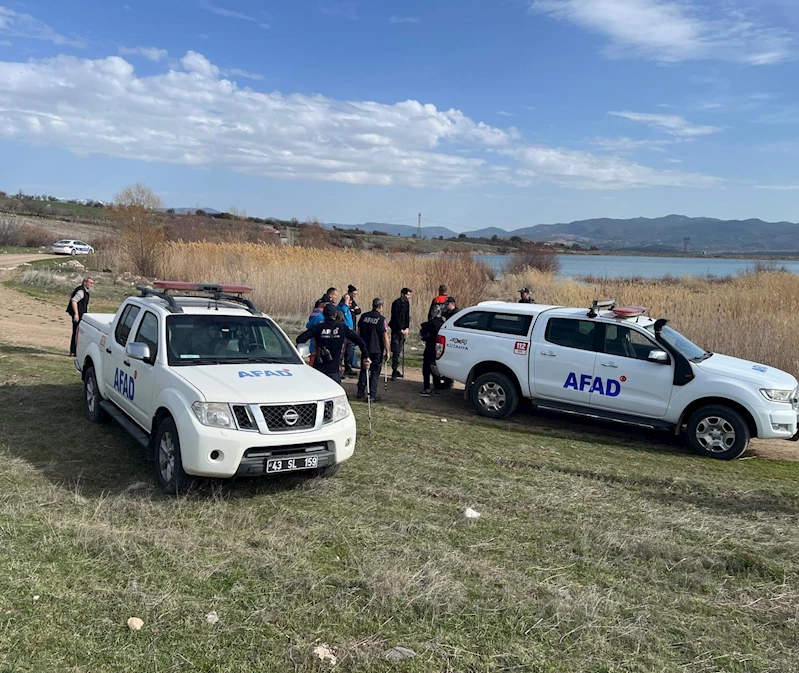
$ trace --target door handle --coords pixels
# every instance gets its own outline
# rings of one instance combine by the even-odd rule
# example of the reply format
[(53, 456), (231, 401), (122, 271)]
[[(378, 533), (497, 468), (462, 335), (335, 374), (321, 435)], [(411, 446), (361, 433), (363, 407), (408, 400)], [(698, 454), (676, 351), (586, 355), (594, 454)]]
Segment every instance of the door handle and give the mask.
[(111, 354), (111, 352), (112, 352), (110, 348), (106, 348), (106, 353)]
[(130, 362), (126, 360), (124, 360), (123, 363), (126, 367), (128, 367), (130, 366)]
[(540, 354), (544, 356), (553, 357), (557, 356), (556, 355), (554, 352), (550, 351), (541, 351)]
[(618, 368), (618, 365), (612, 362), (603, 362), (602, 361), (601, 366), (612, 368)]

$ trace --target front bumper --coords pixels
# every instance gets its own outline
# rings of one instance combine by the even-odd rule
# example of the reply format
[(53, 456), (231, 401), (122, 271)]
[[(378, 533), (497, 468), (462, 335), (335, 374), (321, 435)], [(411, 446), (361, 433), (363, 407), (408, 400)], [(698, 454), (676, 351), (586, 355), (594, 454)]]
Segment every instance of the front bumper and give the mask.
[(758, 419), (758, 424), (759, 428), (758, 437), (764, 439), (782, 439), (795, 441), (799, 441), (799, 418), (795, 409), (787, 405), (775, 408), (771, 406), (761, 412)]
[(265, 474), (267, 458), (294, 458), (312, 455), (318, 457), (317, 467), (324, 467), (345, 461), (353, 455), (356, 441), (356, 423), (352, 412), (347, 418), (312, 430), (263, 434), (256, 432), (215, 428), (202, 425), (191, 411), (185, 411), (176, 421), (178, 429), (183, 467), (188, 474), (206, 477), (227, 478), (232, 476)]

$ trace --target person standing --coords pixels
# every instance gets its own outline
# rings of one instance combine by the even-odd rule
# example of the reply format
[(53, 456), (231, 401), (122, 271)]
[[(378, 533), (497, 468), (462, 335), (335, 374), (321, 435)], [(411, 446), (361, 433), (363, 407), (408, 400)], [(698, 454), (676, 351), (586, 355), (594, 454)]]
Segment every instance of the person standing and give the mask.
[(446, 284), (441, 284), (438, 289), (438, 294), (432, 301), (428, 313), (428, 322), (433, 316), (433, 311), (434, 307), (438, 306), (441, 312), (442, 311), (448, 295), (448, 288)]
[(72, 318), (72, 335), (70, 345), (69, 357), (76, 357), (77, 335), (80, 321), (83, 315), (87, 312), (90, 298), (90, 292), (95, 282), (93, 278), (89, 277), (85, 277), (80, 285), (72, 291), (66, 311)]
[(448, 296), (445, 300), (444, 305), (441, 311), (441, 316), (446, 320), (459, 311), (457, 307), (456, 299), (452, 296)]
[(385, 304), (381, 298), (375, 298), (372, 302), (372, 310), (362, 315), (358, 324), (359, 334), (366, 344), (371, 366), (362, 364), (357, 387), (357, 399), (361, 399), (365, 396), (367, 387), (367, 375), (369, 378), (369, 393), (372, 401), (381, 401), (377, 394), (382, 364), (389, 349), (388, 327), (383, 313)]
[(404, 351), (405, 340), (409, 331), (410, 323), (410, 299), (412, 294), (412, 290), (404, 286), (401, 291), (400, 297), (393, 301), (391, 308), (391, 317), (389, 323), (391, 334), (392, 372), (391, 377), (393, 381), (404, 376), (398, 369), (400, 358), (400, 354)]
[(531, 296), (529, 288), (524, 287), (519, 290), (520, 298), (518, 303), (527, 304), (531, 304), (535, 303), (535, 299)]
[(315, 342), (315, 357), (313, 367), (338, 383), (341, 383), (341, 359), (345, 340), (353, 341), (361, 350), (365, 365), (369, 366), (370, 362), (364, 341), (352, 330), (337, 319), (338, 310), (334, 304), (326, 303), (323, 310), (324, 321), (313, 326), (297, 337), (296, 344), (304, 343), (313, 338)]
[[(323, 309), (326, 303), (321, 299), (316, 301), (314, 309), (306, 323), (305, 328), (308, 329), (324, 321)], [(315, 360), (315, 344), (313, 338), (309, 342), (310, 351), (311, 355), (309, 363), (312, 367)]]
[(437, 379), (437, 377), (433, 377), (432, 366), (436, 359), (436, 338), (444, 320), (441, 316), (441, 309), (437, 306), (432, 309), (433, 317), (429, 320), (421, 325), (420, 338), (424, 341), (425, 345), (423, 356), (423, 389), (420, 393), (421, 396), (428, 397), (434, 393), (438, 394), (438, 388), (434, 391), (431, 387), (431, 380), (435, 383), (441, 383)]
[[(343, 321), (349, 329), (354, 330), (355, 324), (351, 309), (351, 297), (348, 293), (343, 295), (337, 310), (343, 314)], [(354, 344), (348, 340), (345, 344), (345, 348), (343, 360), (344, 366), (344, 376), (353, 378), (357, 376), (352, 369), (352, 357), (354, 353)]]
[(330, 303), (336, 304), (338, 300), (339, 296), (338, 290), (334, 287), (329, 287), (321, 299), (325, 304)]
[[(357, 325), (362, 312), (362, 310), (357, 302), (358, 290), (353, 284), (348, 284), (347, 292), (350, 296), (351, 301), (350, 306), (350, 310), (352, 314), (354, 324)], [(353, 347), (349, 364), (350, 368), (357, 368), (359, 363), (357, 353)]]

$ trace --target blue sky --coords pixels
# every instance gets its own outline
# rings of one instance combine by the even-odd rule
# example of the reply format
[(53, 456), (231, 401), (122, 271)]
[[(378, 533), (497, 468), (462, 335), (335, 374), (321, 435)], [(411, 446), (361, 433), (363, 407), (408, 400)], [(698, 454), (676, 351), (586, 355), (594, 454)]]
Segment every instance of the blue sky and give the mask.
[(649, 217), (674, 213), (720, 217), (799, 221), (799, 91), (792, 85), (799, 73), (799, 4), (790, 0), (296, 0), (130, 0), (103, 5), (77, 0), (0, 2), (0, 189), (106, 200), (134, 180), (147, 184), (170, 206), (238, 207), (253, 215), (353, 223), (367, 221), (414, 222), (419, 210), (428, 224), (446, 223), (458, 232), (485, 226), (517, 227), (595, 217)]

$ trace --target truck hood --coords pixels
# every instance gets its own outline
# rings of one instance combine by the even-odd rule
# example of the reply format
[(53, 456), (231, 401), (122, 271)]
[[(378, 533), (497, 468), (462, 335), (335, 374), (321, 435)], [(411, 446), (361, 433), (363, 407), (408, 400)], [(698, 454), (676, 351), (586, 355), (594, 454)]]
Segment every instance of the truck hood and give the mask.
[(762, 388), (794, 390), (797, 386), (796, 378), (784, 371), (768, 366), (721, 354), (714, 354), (709, 358), (695, 365), (698, 369), (711, 374), (726, 376), (757, 385)]
[(345, 394), (344, 389), (331, 379), (308, 365), (231, 364), (227, 365), (205, 365), (172, 367), (171, 371), (199, 390), (206, 401), (215, 402), (258, 404), (289, 404), (327, 399)]

